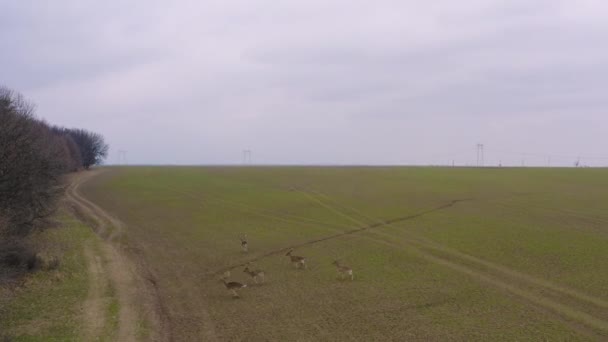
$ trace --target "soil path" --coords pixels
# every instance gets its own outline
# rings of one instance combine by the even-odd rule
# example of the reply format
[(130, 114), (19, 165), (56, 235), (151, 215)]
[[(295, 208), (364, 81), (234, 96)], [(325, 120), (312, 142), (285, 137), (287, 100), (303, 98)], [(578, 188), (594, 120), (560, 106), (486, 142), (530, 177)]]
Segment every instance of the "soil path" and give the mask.
[[(103, 171), (87, 171), (75, 175), (67, 190), (67, 198), (79, 217), (93, 226), (97, 235), (101, 238), (99, 251), (100, 255), (94, 255), (95, 251), (89, 246), (85, 248), (85, 255), (89, 261), (91, 280), (84, 318), (86, 327), (85, 334), (86, 340), (95, 340), (101, 336), (105, 319), (103, 310), (104, 282), (108, 282), (115, 291), (119, 303), (118, 324), (117, 329), (114, 333), (115, 339), (119, 341), (136, 341), (142, 339), (160, 341), (166, 341), (171, 340), (171, 331), (155, 287), (156, 282), (145, 267), (145, 263), (137, 262), (131, 258), (127, 251), (133, 249), (129, 242), (124, 237), (124, 224), (84, 197), (78, 191), (79, 186)], [(139, 326), (146, 326), (149, 330), (142, 335)], [(100, 259), (106, 260), (105, 264), (101, 263)]]
[(104, 308), (105, 304), (103, 298), (107, 280), (100, 257), (94, 253), (92, 244), (88, 243), (84, 248), (84, 252), (89, 272), (89, 289), (86, 300), (84, 304), (84, 330), (83, 335), (85, 340), (90, 341), (94, 340), (101, 335), (104, 326), (106, 322), (105, 312)]

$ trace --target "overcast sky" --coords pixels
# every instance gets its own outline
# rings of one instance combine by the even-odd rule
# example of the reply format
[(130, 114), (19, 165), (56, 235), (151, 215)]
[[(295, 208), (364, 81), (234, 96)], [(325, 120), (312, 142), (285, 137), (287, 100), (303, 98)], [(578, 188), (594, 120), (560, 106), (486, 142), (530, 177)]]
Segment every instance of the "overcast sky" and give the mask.
[(513, 0), (377, 1), (334, 0), (280, 1), (274, 0), (166, 1), (0, 0), (0, 83), (20, 92), (37, 105), (37, 115), (53, 124), (84, 128), (103, 133), (111, 147), (108, 163), (117, 162), (118, 150), (126, 150), (129, 164), (230, 164), (242, 162), (242, 149), (251, 149), (254, 163), (297, 164), (447, 164), (475, 164), (477, 143), (484, 143), (486, 164), (533, 165), (551, 165), (572, 165), (579, 154), (586, 165), (608, 165), (608, 2), (597, 0)]

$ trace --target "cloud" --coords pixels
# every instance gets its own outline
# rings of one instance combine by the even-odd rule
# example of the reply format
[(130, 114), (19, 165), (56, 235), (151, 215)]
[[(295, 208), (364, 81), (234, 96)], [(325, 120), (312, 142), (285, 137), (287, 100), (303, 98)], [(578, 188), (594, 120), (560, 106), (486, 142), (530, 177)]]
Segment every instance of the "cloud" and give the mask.
[(259, 163), (435, 163), (429, 156), (452, 156), (463, 164), (474, 159), (474, 145), (480, 141), (497, 149), (522, 151), (529, 147), (519, 137), (535, 142), (541, 153), (575, 154), (585, 151), (602, 156), (608, 138), (595, 129), (608, 123), (604, 90), (608, 85), (608, 47), (602, 43), (608, 31), (608, 5), (600, 1), (430, 1), (311, 1), (295, 3), (265, 0), (203, 1), (60, 1), (42, 5), (34, 0), (0, 4), (0, 41), (4, 42), (0, 62), (0, 82), (17, 89), (38, 104), (39, 115), (56, 124), (89, 128), (104, 133), (114, 150), (128, 150), (133, 163), (238, 163), (241, 149), (253, 149)]

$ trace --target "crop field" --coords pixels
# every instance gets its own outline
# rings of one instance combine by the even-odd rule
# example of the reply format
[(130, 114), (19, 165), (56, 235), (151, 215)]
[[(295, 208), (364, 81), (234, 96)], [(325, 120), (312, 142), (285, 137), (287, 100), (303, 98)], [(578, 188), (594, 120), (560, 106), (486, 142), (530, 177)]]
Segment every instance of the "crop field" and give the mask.
[[(81, 194), (124, 224), (120, 239), (129, 243), (145, 261), (158, 292), (170, 337), (175, 340), (317, 341), (321, 340), (494, 341), (549, 340), (587, 341), (608, 340), (608, 169), (337, 167), (109, 167), (80, 186)], [(248, 284), (235, 300), (219, 280), (226, 271), (230, 271), (229, 280)], [(257, 284), (242, 270), (247, 263), (266, 272), (266, 282)], [(353, 268), (354, 281), (341, 279), (332, 261), (337, 260)], [(296, 269), (285, 254), (290, 249), (307, 260), (307, 269)], [(240, 236), (247, 235), (249, 252), (242, 252)]]

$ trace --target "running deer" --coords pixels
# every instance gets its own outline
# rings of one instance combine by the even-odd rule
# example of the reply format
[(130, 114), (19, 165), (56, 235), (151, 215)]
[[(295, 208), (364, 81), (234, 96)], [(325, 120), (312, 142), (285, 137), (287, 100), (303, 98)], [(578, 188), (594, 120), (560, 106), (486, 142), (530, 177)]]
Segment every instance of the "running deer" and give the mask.
[(335, 265), (338, 272), (341, 278), (343, 279), (347, 276), (350, 276), (351, 281), (354, 280), (353, 269), (345, 265), (343, 265), (337, 260), (336, 260), (331, 264)]
[(224, 285), (226, 289), (232, 293), (234, 299), (235, 298), (240, 298), (236, 290), (239, 289), (247, 287), (247, 286), (248, 285), (237, 282), (226, 282), (225, 278), (222, 277), (220, 280)]
[(292, 255), (290, 254), (293, 252), (293, 248), (286, 253), (286, 256), (289, 256), (290, 258), (291, 263), (297, 268), (306, 268), (306, 266), (305, 257)]
[(241, 247), (243, 251), (244, 252), (248, 252), (248, 247), (247, 236), (245, 235), (240, 237), (241, 243)]
[(261, 278), (261, 282), (264, 283), (265, 281), (265, 272), (261, 270), (258, 269), (252, 270), (247, 265), (243, 271), (243, 272), (248, 274), (248, 275), (252, 277), (252, 278), (257, 285), (258, 281), (258, 277)]

